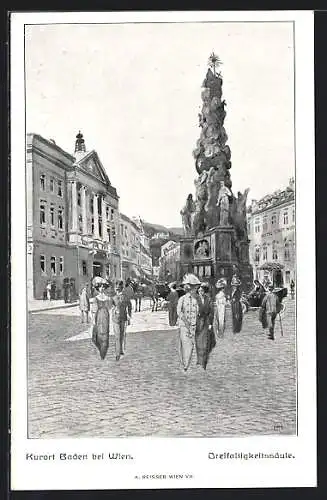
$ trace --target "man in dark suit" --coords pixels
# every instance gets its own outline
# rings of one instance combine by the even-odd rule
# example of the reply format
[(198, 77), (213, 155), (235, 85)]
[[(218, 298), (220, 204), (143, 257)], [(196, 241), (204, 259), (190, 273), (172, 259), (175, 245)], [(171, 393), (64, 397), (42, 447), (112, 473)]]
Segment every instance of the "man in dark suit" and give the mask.
[(119, 281), (116, 286), (115, 294), (110, 300), (109, 307), (112, 308), (112, 315), (113, 329), (115, 337), (115, 345), (116, 361), (119, 361), (121, 355), (125, 354), (126, 340), (126, 328), (128, 323), (129, 325), (132, 312), (132, 305), (130, 300), (124, 292), (124, 286), (123, 281)]

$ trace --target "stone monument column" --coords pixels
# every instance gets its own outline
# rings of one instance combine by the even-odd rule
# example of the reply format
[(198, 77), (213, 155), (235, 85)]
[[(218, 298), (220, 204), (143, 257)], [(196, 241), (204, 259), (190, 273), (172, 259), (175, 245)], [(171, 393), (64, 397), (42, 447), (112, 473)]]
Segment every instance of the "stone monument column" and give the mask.
[(100, 238), (99, 233), (99, 227), (98, 208), (98, 194), (95, 193), (93, 196), (93, 204), (94, 228), (94, 236), (97, 240), (98, 239)]

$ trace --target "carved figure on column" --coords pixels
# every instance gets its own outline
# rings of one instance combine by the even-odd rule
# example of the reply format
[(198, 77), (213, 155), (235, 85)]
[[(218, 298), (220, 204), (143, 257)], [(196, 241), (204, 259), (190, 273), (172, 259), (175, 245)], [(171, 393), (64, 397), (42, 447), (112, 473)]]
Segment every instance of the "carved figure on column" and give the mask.
[(185, 235), (190, 235), (192, 231), (193, 216), (195, 211), (195, 205), (192, 194), (189, 194), (187, 198), (186, 202), (180, 213), (182, 216), (182, 221), (184, 229)]
[(200, 200), (196, 200), (196, 210), (194, 214), (193, 223), (193, 231), (196, 237), (200, 234), (204, 233), (207, 228), (206, 215), (207, 215), (204, 209), (204, 205)]
[(236, 200), (235, 198), (234, 220), (235, 228), (238, 239), (242, 240), (247, 239), (247, 232), (246, 209), (246, 204), (247, 198), (249, 191), (248, 187), (243, 194), (239, 192)]
[(229, 208), (230, 202), (229, 204), (230, 199), (232, 196), (232, 194), (229, 188), (225, 185), (224, 181), (220, 181), (220, 187), (218, 196), (217, 205), (219, 208), (219, 224), (220, 226), (224, 226), (229, 225)]

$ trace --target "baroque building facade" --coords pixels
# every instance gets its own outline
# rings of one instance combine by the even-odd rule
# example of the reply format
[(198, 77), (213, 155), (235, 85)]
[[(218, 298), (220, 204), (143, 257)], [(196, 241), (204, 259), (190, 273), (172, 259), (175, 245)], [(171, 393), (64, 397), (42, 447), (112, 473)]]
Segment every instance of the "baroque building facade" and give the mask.
[(247, 215), (248, 233), (250, 241), (250, 262), (253, 268), (254, 277), (262, 281), (268, 280), (275, 282), (276, 286), (289, 286), (291, 280), (296, 281), (296, 249), (295, 245), (296, 231), (295, 220), (296, 222), (295, 203), (295, 185), (293, 177), (286, 188), (275, 192), (266, 196), (258, 201), (254, 199), (248, 209)]
[(119, 198), (115, 187), (111, 185), (110, 181), (96, 151), (87, 152), (83, 136), (80, 132), (76, 137), (74, 155), (67, 153), (56, 144), (36, 134), (27, 134), (26, 167), (27, 193), (27, 286), (28, 298), (43, 299), (47, 284), (51, 282), (53, 286), (53, 298), (60, 298), (64, 296), (65, 286), (69, 283), (73, 288), (73, 295), (77, 294), (80, 288), (96, 275), (118, 280), (121, 276), (119, 224)]
[(180, 258), (180, 243), (171, 240), (164, 244), (161, 248), (161, 256), (159, 260), (159, 280), (170, 282), (175, 281), (180, 278), (179, 274)]
[(121, 265), (122, 279), (125, 280), (128, 278), (137, 279), (151, 278), (152, 274), (152, 261), (149, 246), (149, 241), (144, 232), (140, 221), (134, 218), (133, 219), (121, 213), (120, 216), (120, 229), (121, 251)]

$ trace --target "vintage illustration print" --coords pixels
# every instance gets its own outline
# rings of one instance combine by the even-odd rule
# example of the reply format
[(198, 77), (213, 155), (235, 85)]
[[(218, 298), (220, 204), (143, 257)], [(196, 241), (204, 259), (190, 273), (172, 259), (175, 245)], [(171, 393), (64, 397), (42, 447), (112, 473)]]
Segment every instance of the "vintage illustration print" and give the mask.
[(294, 35), (292, 22), (187, 22), (183, 23), (34, 24), (25, 26), (27, 269), (28, 339), (27, 380), (28, 438), (207, 437), (297, 435), (296, 319), (297, 275), (294, 115)]

